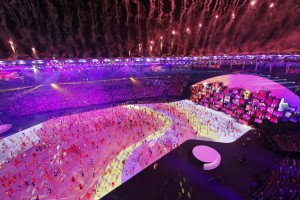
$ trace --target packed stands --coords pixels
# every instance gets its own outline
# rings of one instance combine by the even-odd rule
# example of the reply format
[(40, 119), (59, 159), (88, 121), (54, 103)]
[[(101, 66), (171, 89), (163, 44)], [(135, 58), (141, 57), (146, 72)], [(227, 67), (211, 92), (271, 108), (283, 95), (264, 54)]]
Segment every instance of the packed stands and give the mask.
[(286, 158), (280, 161), (280, 163), (273, 168), (269, 177), (267, 181), (254, 193), (252, 195), (249, 199), (300, 199), (299, 193), (300, 183), (300, 160)]

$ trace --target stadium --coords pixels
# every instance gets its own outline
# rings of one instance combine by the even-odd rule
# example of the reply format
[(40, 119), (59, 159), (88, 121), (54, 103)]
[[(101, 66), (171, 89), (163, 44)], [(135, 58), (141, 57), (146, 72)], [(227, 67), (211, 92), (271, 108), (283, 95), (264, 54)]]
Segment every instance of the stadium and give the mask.
[[(300, 9), (298, 1), (236, 1), (232, 2), (207, 0), (200, 2), (155, 0), (151, 1), (102, 1), (82, 2), (77, 1), (29, 2), (25, 3), (20, 1), (5, 2), (0, 10), (3, 14), (0, 53), (0, 199), (300, 199), (300, 176), (300, 50), (299, 23)], [(254, 29), (267, 27), (261, 34), (245, 27), (245, 22)]]

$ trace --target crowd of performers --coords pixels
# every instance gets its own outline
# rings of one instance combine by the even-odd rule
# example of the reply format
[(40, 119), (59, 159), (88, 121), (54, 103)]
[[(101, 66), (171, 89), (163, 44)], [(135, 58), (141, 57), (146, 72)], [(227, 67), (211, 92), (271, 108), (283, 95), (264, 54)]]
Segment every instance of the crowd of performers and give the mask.
[[(12, 152), (10, 156), (1, 161), (0, 170), (0, 199), (32, 199), (51, 198), (55, 199), (64, 198), (76, 199), (81, 198), (92, 199), (99, 190), (103, 190), (107, 193), (120, 184), (115, 182), (117, 176), (123, 180), (128, 179), (188, 139), (194, 139), (202, 135), (201, 131), (208, 130), (203, 128), (206, 122), (201, 122), (201, 118), (197, 117), (197, 111), (190, 111), (184, 108), (184, 103), (176, 103), (144, 105), (134, 108), (130, 106), (121, 106), (71, 115), (57, 118), (53, 118), (43, 123), (41, 128), (35, 132), (38, 141), (34, 140), (27, 136), (22, 138), (17, 134), (13, 135), (11, 141), (22, 141), (15, 144), (22, 150), (16, 154)], [(122, 170), (120, 174), (110, 163), (115, 162), (122, 163)], [(2, 154), (8, 155), (6, 151), (12, 151), (11, 146), (2, 143)], [(134, 150), (122, 156), (117, 156), (129, 146), (133, 146)], [(161, 135), (157, 134), (161, 130), (165, 131)], [(199, 129), (199, 123), (203, 126)], [(235, 128), (241, 134), (241, 130)], [(106, 188), (99, 188), (101, 186)]]

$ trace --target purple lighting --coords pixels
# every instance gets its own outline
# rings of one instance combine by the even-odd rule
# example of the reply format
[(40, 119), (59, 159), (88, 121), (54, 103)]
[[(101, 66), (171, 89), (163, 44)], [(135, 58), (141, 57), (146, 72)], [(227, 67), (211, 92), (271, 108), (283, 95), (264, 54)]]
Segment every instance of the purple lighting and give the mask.
[(133, 65), (141, 63), (152, 62), (154, 61), (159, 62), (162, 64), (170, 62), (174, 64), (179, 63), (188, 63), (203, 64), (207, 62), (220, 62), (224, 64), (230, 62), (234, 64), (242, 63), (247, 64), (268, 63), (274, 65), (279, 65), (277, 64), (288, 66), (292, 65), (294, 67), (299, 68), (300, 62), (300, 55), (294, 54), (296, 55), (285, 54), (287, 55), (278, 55), (274, 54), (266, 55), (253, 55), (222, 55), (202, 56), (180, 57), (154, 57), (132, 58), (125, 58), (109, 59), (105, 58), (91, 59), (64, 59), (42, 60), (0, 60), (0, 64), (8, 68), (13, 68), (17, 64), (26, 66), (36, 64), (43, 65), (46, 63), (51, 63), (46, 65), (50, 67), (60, 65), (64, 65), (61, 67), (68, 67), (63, 64), (68, 63), (76, 64), (85, 63), (85, 67), (89, 67), (93, 64), (102, 65), (111, 65), (120, 64), (122, 65), (127, 62), (132, 62)]

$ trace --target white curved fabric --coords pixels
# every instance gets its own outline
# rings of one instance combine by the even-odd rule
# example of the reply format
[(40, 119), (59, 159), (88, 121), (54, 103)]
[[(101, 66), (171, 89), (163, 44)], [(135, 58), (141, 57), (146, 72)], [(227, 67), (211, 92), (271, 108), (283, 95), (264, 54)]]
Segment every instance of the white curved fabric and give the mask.
[(204, 170), (210, 170), (214, 169), (220, 165), (221, 161), (221, 156), (218, 151), (208, 146), (200, 145), (195, 147), (194, 147), (192, 152), (195, 157), (202, 162), (206, 163), (203, 165)]
[(4, 125), (0, 125), (0, 134), (1, 134), (9, 130), (12, 126), (11, 124), (2, 124)]
[(216, 168), (220, 165), (221, 161), (221, 156), (218, 156), (213, 162), (209, 163), (205, 163), (203, 168), (205, 169), (203, 170), (211, 170)]

